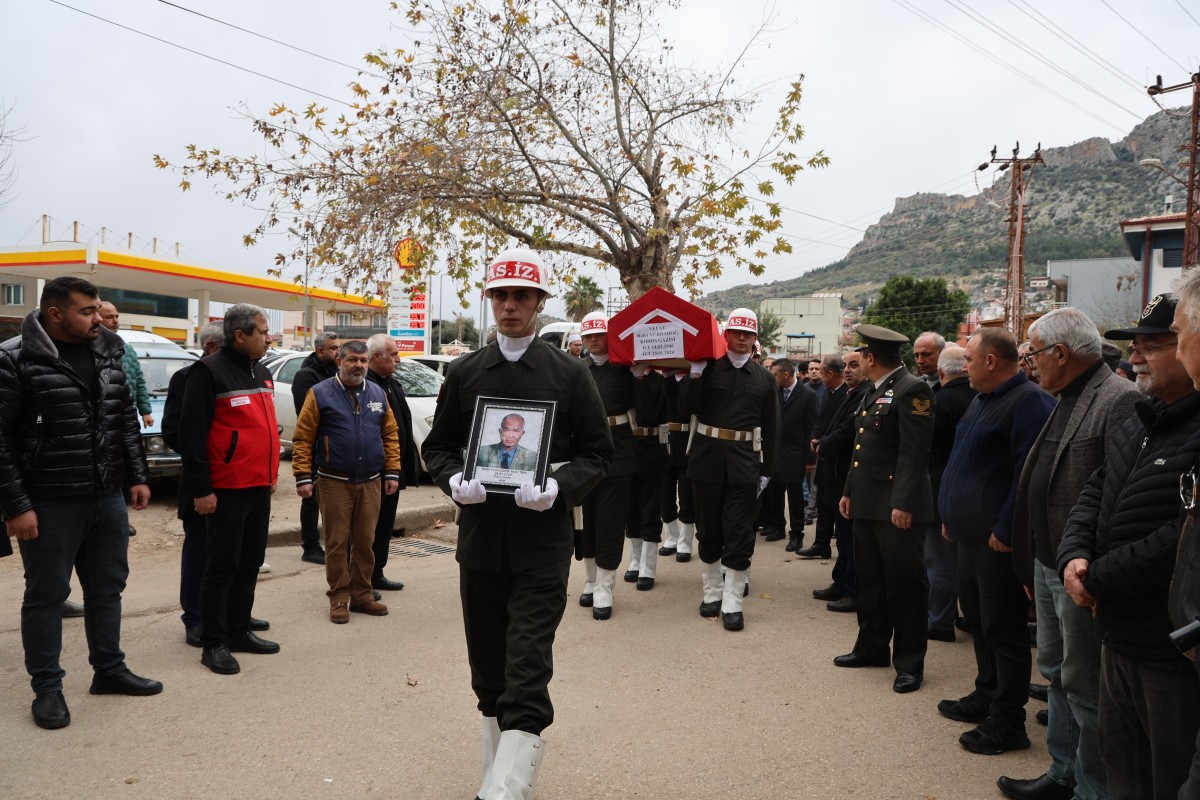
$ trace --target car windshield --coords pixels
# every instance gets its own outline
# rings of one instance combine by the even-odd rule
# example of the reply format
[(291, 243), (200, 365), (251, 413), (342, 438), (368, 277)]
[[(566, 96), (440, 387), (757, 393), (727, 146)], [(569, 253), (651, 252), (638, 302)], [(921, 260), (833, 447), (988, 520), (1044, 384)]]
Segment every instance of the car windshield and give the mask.
[(185, 368), (194, 362), (194, 359), (175, 357), (162, 358), (142, 357), (139, 361), (143, 372), (148, 392), (152, 394), (166, 394), (171, 376), (181, 369)]
[(432, 397), (437, 395), (444, 380), (444, 376), (424, 365), (409, 359), (403, 359), (398, 363), (395, 377), (399, 379), (407, 397)]

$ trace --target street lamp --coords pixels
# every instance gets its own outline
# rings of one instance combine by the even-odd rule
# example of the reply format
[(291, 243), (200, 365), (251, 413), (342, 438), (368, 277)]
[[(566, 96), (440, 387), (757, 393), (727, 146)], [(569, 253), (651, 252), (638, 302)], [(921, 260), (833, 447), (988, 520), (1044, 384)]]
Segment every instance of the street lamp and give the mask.
[(1157, 158), (1144, 158), (1138, 161), (1140, 166), (1155, 169), (1163, 173), (1182, 186), (1187, 187), (1187, 182), (1166, 168), (1161, 160)]

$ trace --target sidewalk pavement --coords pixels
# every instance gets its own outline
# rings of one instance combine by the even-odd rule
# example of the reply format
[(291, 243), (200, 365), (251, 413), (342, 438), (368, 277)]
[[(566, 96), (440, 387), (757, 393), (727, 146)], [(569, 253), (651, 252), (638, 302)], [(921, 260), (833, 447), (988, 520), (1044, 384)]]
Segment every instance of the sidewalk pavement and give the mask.
[[(46, 732), (33, 726), (19, 632), (20, 558), (0, 558), (0, 798), (393, 798), (423, 800), (472, 797), (479, 784), (479, 723), (469, 679), (458, 597), (457, 568), (451, 552), (427, 554), (420, 541), (454, 544), (454, 524), (416, 530), (399, 540), (387, 572), (408, 584), (402, 592), (384, 594), (392, 614), (381, 619), (354, 614), (348, 626), (328, 622), (323, 569), (300, 561), (299, 547), (275, 547), (267, 552), (272, 571), (261, 579), (254, 613), (271, 621), (270, 637), (283, 646), (278, 656), (240, 655), (242, 673), (220, 677), (199, 665), (199, 651), (184, 644), (178, 609), (178, 548), (148, 511), (132, 544), (122, 643), (132, 670), (165, 683), (163, 694), (148, 698), (92, 696), (82, 620), (64, 620), (65, 694), (74, 720), (67, 729)], [(939, 717), (936, 702), (969, 693), (975, 672), (970, 641), (930, 644), (924, 688), (908, 696), (893, 693), (891, 669), (838, 670), (830, 659), (851, 649), (855, 617), (827, 612), (810, 592), (829, 583), (830, 562), (797, 560), (777, 543), (758, 542), (744, 632), (732, 633), (699, 616), (699, 563), (660, 559), (657, 586), (647, 593), (620, 582), (612, 620), (597, 622), (576, 601), (584, 576), (574, 562), (567, 611), (558, 633), (552, 694), (556, 710), (537, 794), (538, 800), (864, 798), (967, 800), (999, 797), (996, 776), (1036, 777), (1048, 765), (1043, 730), (1029, 716), (1031, 750), (993, 758), (967, 753), (956, 739), (968, 726)], [(280, 491), (273, 504), (273, 530), (285, 530), (296, 498)], [(422, 489), (402, 494), (401, 509), (436, 501)]]

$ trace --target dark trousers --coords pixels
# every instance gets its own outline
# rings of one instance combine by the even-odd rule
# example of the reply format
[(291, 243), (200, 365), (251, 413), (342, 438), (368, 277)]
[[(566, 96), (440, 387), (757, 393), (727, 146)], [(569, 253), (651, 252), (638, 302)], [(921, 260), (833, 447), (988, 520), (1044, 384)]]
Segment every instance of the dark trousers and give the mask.
[(62, 645), (62, 604), (70, 594), (70, 577), (73, 566), (82, 586), (85, 611), (84, 624), (89, 652), (89, 662), (98, 675), (111, 675), (125, 669), (124, 654), (120, 647), (121, 597), (128, 574), (128, 515), (122, 492), (116, 491), (106, 495), (33, 499), (33, 507), (38, 519), (38, 538), (18, 542), (25, 573), (25, 590), (21, 607), (21, 630), (26, 666), (35, 694), (61, 691), (65, 673), (60, 664)]
[[(838, 544), (838, 555), (832, 571), (832, 577), (833, 583), (841, 587), (847, 596), (854, 598), (858, 595), (858, 587), (855, 563), (855, 549), (853, 527), (852, 521), (842, 517), (835, 507), (831, 513), (834, 517), (832, 525)], [(821, 515), (823, 506), (819, 504), (817, 512)]]
[(1015, 573), (1011, 554), (994, 551), (984, 542), (957, 542), (959, 595), (967, 625), (978, 633), (972, 637), (977, 668), (976, 689), (991, 698), (990, 714), (1005, 725), (1024, 728), (1031, 666), (1031, 657), (1027, 627), (1028, 600)]
[(577, 555), (581, 558), (595, 558), (599, 569), (617, 570), (620, 566), (625, 544), (625, 534), (632, 489), (633, 475), (607, 477), (600, 481), (584, 500), (583, 507), (584, 526)]
[(677, 519), (682, 523), (691, 524), (695, 522), (694, 500), (691, 481), (686, 478), (686, 466), (676, 466), (672, 465), (663, 474), (660, 498), (661, 502), (661, 521), (667, 523)]
[(306, 551), (320, 549), (321, 545), (319, 526), (320, 519), (317, 487), (314, 482), (312, 496), (301, 499), (300, 516), (302, 548)]
[(542, 565), (519, 573), (513, 573), (506, 563), (499, 574), (476, 571), (460, 566), (460, 590), (472, 687), (478, 699), (478, 709), (484, 717), (496, 717), (501, 730), (517, 730), (538, 735), (553, 722), (554, 713), (548, 690), (553, 673), (552, 645), (566, 606), (569, 560)]
[(383, 493), (381, 481), (381, 496), (379, 516), (375, 529), (373, 546), (374, 560), (373, 577), (381, 577), (388, 561), (390, 542), (394, 531), (400, 492), (396, 492), (390, 495)]
[(631, 486), (631, 496), (627, 524), (627, 537), (658, 543), (662, 541), (662, 522), (660, 517), (661, 505), (661, 492), (662, 486), (657, 473), (636, 473), (633, 478)]
[(1200, 723), (1200, 685), (1195, 671), (1191, 667), (1176, 671), (1159, 669), (1103, 646), (1102, 650), (1099, 710), (1100, 747), (1111, 800), (1174, 800), (1180, 788), (1188, 778)]
[(190, 508), (179, 508), (184, 532), (184, 539), (181, 554), (180, 587), (180, 605), (183, 612), (181, 618), (185, 627), (191, 628), (200, 625), (202, 621), (200, 599), (201, 589), (208, 556), (208, 542), (205, 518)]
[(756, 484), (725, 484), (694, 480), (693, 487), (697, 516), (697, 534), (700, 558), (705, 563), (711, 564), (719, 560), (728, 569), (743, 571), (750, 567), (755, 544), (754, 516), (756, 505)]
[(210, 647), (243, 636), (248, 632), (259, 569), (264, 560), (270, 514), (271, 491), (269, 487), (244, 489), (217, 489), (217, 510), (206, 517), (208, 540), (208, 557), (200, 594), (202, 626), (201, 642), (204, 647)]
[(949, 632), (954, 630), (954, 623), (957, 615), (958, 599), (957, 550), (955, 542), (947, 541), (941, 534), (941, 525), (935, 523), (927, 528), (924, 553), (926, 569), (930, 590), (928, 617), (928, 629)]
[(853, 531), (858, 590), (858, 615), (859, 633), (853, 651), (865, 659), (882, 659), (887, 657), (890, 643), (892, 647), (892, 662), (897, 672), (922, 673), (927, 643), (926, 614), (928, 602), (928, 590), (922, 557), (923, 545), (923, 526), (918, 525), (905, 530), (897, 529), (890, 521), (853, 519)]
[[(1200, 730), (1198, 730), (1188, 778), (1180, 790), (1179, 800), (1200, 800)], [(1193, 666), (1196, 672), (1200, 674), (1200, 665), (1193, 661)]]
[[(789, 527), (791, 535), (803, 538), (804, 524), (804, 514), (806, 506), (803, 489), (803, 481), (784, 482), (773, 477), (762, 495), (767, 508), (765, 519), (768, 528), (783, 532)], [(787, 507), (787, 516), (785, 520), (785, 499)]]

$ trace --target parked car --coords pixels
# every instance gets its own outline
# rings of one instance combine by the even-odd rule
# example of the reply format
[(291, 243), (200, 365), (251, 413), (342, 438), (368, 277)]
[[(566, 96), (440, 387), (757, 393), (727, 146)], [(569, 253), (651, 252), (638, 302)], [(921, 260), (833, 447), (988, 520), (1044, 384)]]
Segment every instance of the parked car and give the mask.
[[(393, 379), (399, 381), (405, 392), (413, 420), (414, 445), (420, 448), (430, 430), (436, 408), (436, 399), (445, 378), (428, 367), (409, 358), (399, 360)], [(309, 353), (292, 353), (279, 356), (265, 365), (274, 382), (276, 415), (280, 428), (281, 442), (286, 453), (292, 451), (292, 439), (297, 416), (292, 395), (291, 384)], [(423, 459), (420, 466), (424, 472)]]
[(413, 356), (405, 357), (410, 360), (418, 362), (426, 366), (444, 376), (447, 372), (449, 364), (457, 358), (457, 356), (443, 355), (427, 355)]
[(197, 360), (195, 356), (164, 337), (142, 331), (120, 330), (119, 334), (125, 339), (125, 346), (137, 354), (145, 379), (151, 402), (151, 412), (155, 423), (149, 427), (142, 427), (141, 431), (151, 479), (179, 476), (182, 470), (182, 460), (180, 455), (166, 446), (161, 431), (165, 400), (171, 376)]

